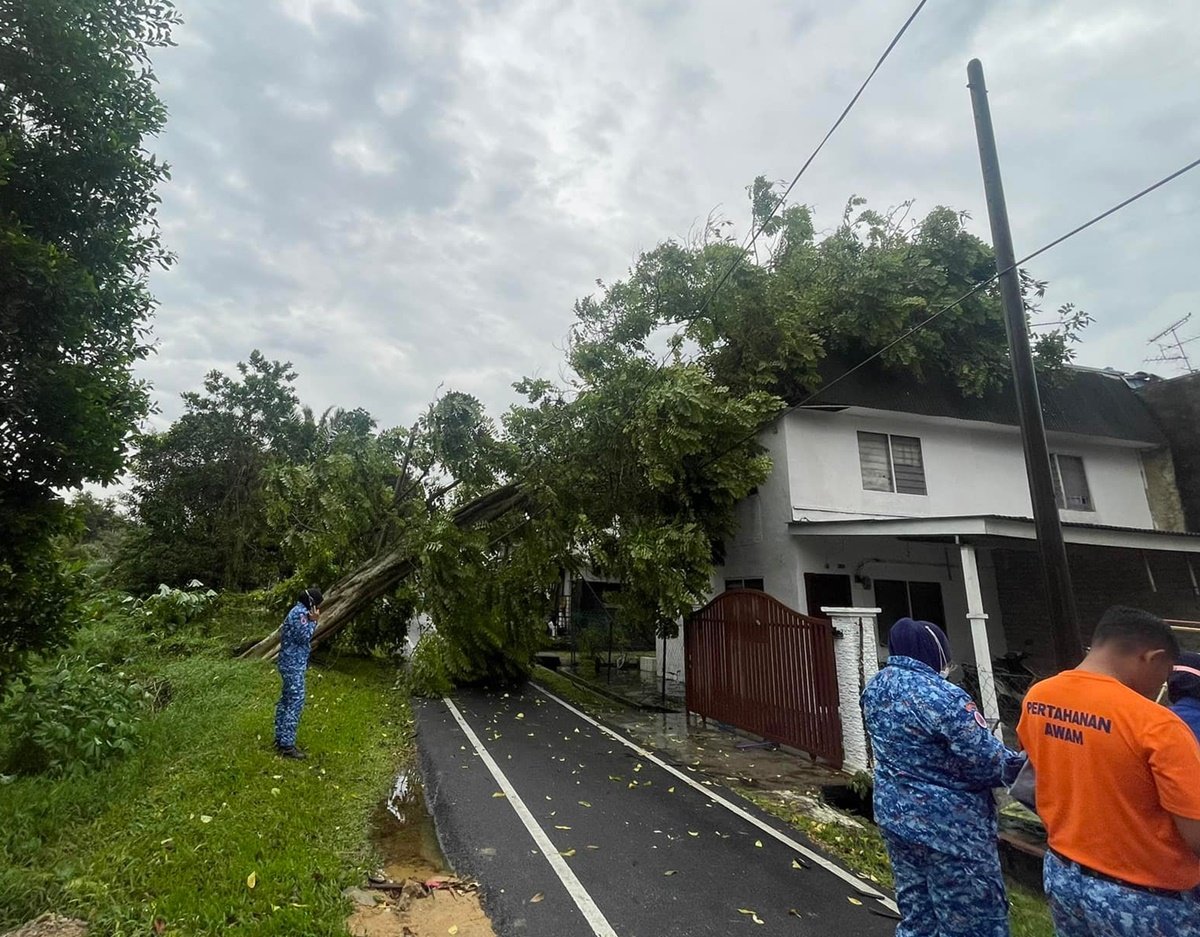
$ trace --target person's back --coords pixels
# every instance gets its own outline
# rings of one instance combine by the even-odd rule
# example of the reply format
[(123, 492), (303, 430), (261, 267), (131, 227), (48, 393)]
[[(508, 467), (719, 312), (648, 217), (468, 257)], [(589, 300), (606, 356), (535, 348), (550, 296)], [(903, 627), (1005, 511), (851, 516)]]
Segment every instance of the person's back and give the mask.
[(1018, 734), (1036, 772), (1037, 811), (1045, 823), (1051, 852), (1046, 859), (1046, 886), (1058, 934), (1068, 937), (1090, 933), (1200, 935), (1200, 844), (1200, 747), (1182, 720), (1152, 699), (1165, 680), (1179, 648), (1164, 623), (1144, 612), (1112, 608), (1097, 627), (1093, 647), (1081, 666), (1035, 684), (1025, 698)]

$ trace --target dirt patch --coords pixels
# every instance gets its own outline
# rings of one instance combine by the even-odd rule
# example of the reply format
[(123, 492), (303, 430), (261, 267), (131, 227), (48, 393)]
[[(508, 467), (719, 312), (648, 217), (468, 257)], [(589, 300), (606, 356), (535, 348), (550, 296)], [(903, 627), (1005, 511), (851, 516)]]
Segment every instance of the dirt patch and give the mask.
[(8, 932), (2, 937), (85, 937), (88, 930), (88, 924), (81, 920), (69, 918), (51, 913), (42, 916), (14, 930)]
[(351, 937), (444, 937), (451, 934), (460, 937), (495, 937), (494, 931), (480, 904), (477, 892), (473, 889), (462, 892), (451, 886), (430, 891), (426, 896), (409, 899), (388, 897), (373, 907), (358, 907), (347, 922)]
[(414, 772), (401, 773), (390, 798), (373, 817), (373, 839), (384, 864), (361, 889), (351, 889), (346, 893), (357, 906), (346, 922), (352, 937), (496, 937), (480, 902), (476, 883), (454, 878), (437, 843), (436, 832)]

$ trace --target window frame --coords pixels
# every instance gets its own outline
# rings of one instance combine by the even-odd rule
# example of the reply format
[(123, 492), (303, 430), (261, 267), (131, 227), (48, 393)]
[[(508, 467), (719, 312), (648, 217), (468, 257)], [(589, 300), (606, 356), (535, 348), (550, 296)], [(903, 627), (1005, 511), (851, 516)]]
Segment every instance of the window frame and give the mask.
[[(1095, 501), (1092, 495), (1084, 458), (1070, 453), (1050, 452), (1050, 458), (1056, 506), (1061, 511), (1070, 511), (1082, 513), (1096, 513)], [(1079, 468), (1079, 473), (1083, 483), (1083, 495), (1085, 499), (1085, 507), (1069, 505), (1067, 499), (1067, 494), (1060, 462), (1063, 459), (1070, 459), (1077, 463)]]
[[(733, 577), (724, 580), (726, 592), (732, 589), (747, 589), (755, 591), (765, 592), (765, 581), (763, 577)], [(749, 585), (746, 583), (757, 583), (757, 585)]]
[[(860, 476), (863, 490), (912, 496), (928, 496), (928, 481), (925, 469), (923, 446), (920, 437), (867, 430), (857, 430), (857, 439), (860, 468)], [(887, 473), (888, 488), (868, 486), (868, 480), (863, 472), (863, 445), (864, 437), (882, 438), (884, 442)], [(897, 476), (894, 439), (914, 443), (919, 463), (921, 490), (901, 490)]]

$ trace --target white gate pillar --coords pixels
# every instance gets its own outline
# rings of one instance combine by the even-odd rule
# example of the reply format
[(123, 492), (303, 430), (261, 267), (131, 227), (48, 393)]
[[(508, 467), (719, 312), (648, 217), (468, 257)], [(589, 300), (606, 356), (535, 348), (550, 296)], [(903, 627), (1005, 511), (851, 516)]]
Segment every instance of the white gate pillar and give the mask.
[(983, 712), (995, 736), (1001, 737), (1002, 730), (992, 664), (992, 656), (987, 629), (988, 616), (983, 609), (983, 601), (974, 546), (963, 543), (960, 548), (968, 610), (968, 616), (976, 662)]
[(878, 670), (878, 656), (876, 634), (878, 608), (834, 608), (822, 608), (823, 613), (830, 617), (834, 630), (834, 651), (839, 697), (839, 712), (842, 728), (844, 756), (843, 769), (851, 772), (870, 771), (873, 766), (870, 743), (860, 702), (862, 690)]

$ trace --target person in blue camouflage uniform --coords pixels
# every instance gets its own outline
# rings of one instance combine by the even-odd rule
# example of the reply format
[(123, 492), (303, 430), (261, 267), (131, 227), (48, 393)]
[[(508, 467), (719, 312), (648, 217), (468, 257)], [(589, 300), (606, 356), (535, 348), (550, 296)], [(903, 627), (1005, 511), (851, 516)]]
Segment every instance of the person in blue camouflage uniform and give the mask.
[(991, 789), (1012, 782), (1026, 758), (1007, 748), (989, 732), (986, 721), (966, 692), (945, 679), (951, 660), (949, 641), (939, 626), (906, 618), (895, 623), (889, 634), (889, 661), (867, 686), (861, 700), (875, 758), (874, 812), (891, 861), (902, 920), (896, 937), (1009, 937), (1008, 904), (997, 848), (997, 812)]
[(277, 663), (282, 683), (281, 696), (276, 708), (275, 727), (275, 747), (280, 756), (302, 760), (307, 755), (295, 745), (298, 726), (305, 699), (305, 678), (311, 647), (311, 641), (318, 621), (323, 597), (319, 588), (311, 587), (302, 592), (281, 626), (279, 651)]
[[(1043, 876), (1046, 893), (1053, 896), (1052, 910), (1057, 937), (1129, 937), (1200, 937), (1200, 887), (1184, 893), (1132, 888), (1085, 872), (1077, 863), (1063, 860), (1048, 850), (1044, 862)], [(1107, 925), (1101, 931), (1092, 926), (1101, 920)]]

